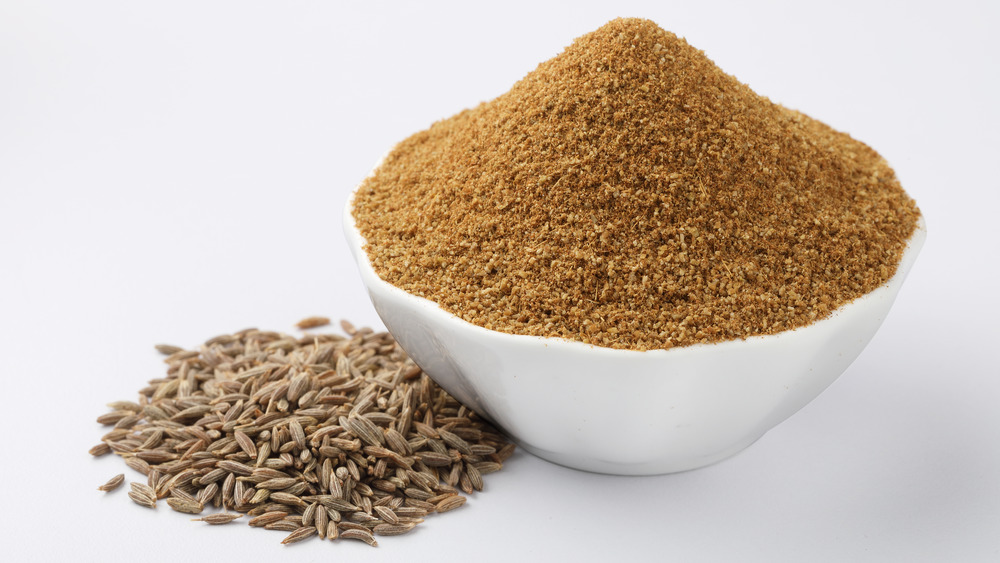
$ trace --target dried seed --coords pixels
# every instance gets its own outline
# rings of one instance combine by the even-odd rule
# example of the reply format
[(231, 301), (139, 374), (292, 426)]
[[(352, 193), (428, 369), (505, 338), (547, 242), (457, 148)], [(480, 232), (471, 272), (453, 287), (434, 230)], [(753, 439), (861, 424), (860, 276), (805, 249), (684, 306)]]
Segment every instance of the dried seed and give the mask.
[(482, 490), (484, 485), (482, 476), (481, 474), (475, 465), (469, 463), (465, 463), (465, 471), (468, 476), (470, 482), (475, 490), (480, 491)]
[(334, 509), (328, 507), (324, 507), (327, 513), (328, 517), (331, 522), (337, 523), (342, 521), (342, 514), (338, 511)]
[(227, 524), (242, 517), (242, 514), (226, 513), (214, 513), (201, 518), (193, 519), (191, 521), (199, 521), (214, 525), (218, 525)]
[(171, 488), (170, 491), (171, 497), (191, 502), (197, 501), (196, 500), (195, 496), (180, 488)]
[(444, 478), (446, 484), (453, 487), (459, 484), (460, 479), (462, 474), (462, 464), (457, 463), (452, 466), (450, 471), (448, 475)]
[(362, 440), (371, 445), (379, 446), (384, 444), (384, 437), (380, 429), (373, 423), (365, 417), (357, 416), (352, 416), (347, 419), (347, 426), (353, 432)]
[(108, 492), (116, 489), (123, 484), (125, 478), (124, 474), (120, 474), (115, 476), (108, 480), (105, 484), (98, 487), (98, 490)]
[[(329, 519), (329, 515), (325, 507), (318, 507), (315, 512), (313, 524), (317, 531), (317, 532), (321, 539), (325, 539), (328, 529)], [(305, 517), (303, 514), (303, 523), (305, 523)]]
[(425, 500), (428, 502), (436, 505), (442, 501), (448, 498), (456, 495), (458, 493), (452, 492), (444, 492), (444, 493), (436, 495)]
[(169, 356), (185, 350), (179, 347), (165, 344), (159, 344), (154, 347), (158, 352), (164, 355)]
[(390, 509), (386, 507), (382, 506), (374, 506), (373, 509), (378, 515), (381, 519), (390, 524), (394, 524), (398, 523), (398, 518), (394, 512)]
[(252, 488), (247, 490), (244, 497), (246, 499), (244, 504), (257, 505), (266, 501), (271, 497), (272, 493), (269, 489), (254, 489)]
[(348, 512), (359, 511), (358, 507), (341, 498), (331, 497), (318, 500), (324, 506), (342, 512)]
[(288, 473), (270, 468), (261, 467), (253, 470), (253, 472), (250, 477), (253, 481), (260, 483), (272, 479), (287, 478), (291, 476)]
[[(189, 485), (197, 474), (197, 470), (191, 469), (181, 469), (162, 485), (163, 490), (169, 490)], [(173, 468), (176, 472), (179, 469)]]
[(154, 430), (138, 448), (140, 451), (153, 449), (160, 445), (163, 439), (164, 431), (161, 429)]
[(169, 418), (169, 414), (163, 409), (154, 405), (147, 405), (143, 407), (143, 416), (150, 421), (154, 421), (163, 420)]
[(147, 508), (155, 508), (155, 499), (149, 497), (135, 492), (136, 491), (129, 491), (128, 494), (129, 498), (133, 500), (135, 503)]
[(330, 324), (330, 318), (319, 316), (313, 316), (300, 320), (295, 326), (298, 328), (303, 330), (325, 326)]
[(98, 416), (96, 420), (99, 424), (106, 425), (114, 425), (122, 420), (134, 415), (133, 411), (125, 410), (117, 410)]
[(473, 455), (477, 455), (484, 456), (496, 453), (496, 448), (488, 445), (482, 444), (472, 444), (469, 448)]
[(416, 525), (415, 523), (397, 524), (391, 524), (388, 523), (384, 524), (378, 524), (373, 528), (373, 532), (378, 535), (387, 536), (392, 536), (401, 535), (406, 533), (413, 529)]
[(427, 515), (429, 511), (425, 510), (425, 509), (407, 506), (403, 506), (395, 509), (394, 510), (398, 517), (422, 517)]
[(137, 413), (142, 411), (142, 406), (137, 403), (130, 401), (115, 401), (110, 403), (105, 406), (114, 410), (126, 410), (131, 411)]
[(301, 425), (297, 419), (294, 418), (289, 421), (289, 428), (293, 442), (301, 449), (305, 449), (307, 447), (305, 434)]
[[(303, 525), (312, 525), (313, 521), (316, 511), (319, 506), (318, 502), (315, 502), (306, 507), (306, 508), (303, 512), (301, 519)], [(325, 509), (321, 509), (322, 512), (325, 512)]]
[(217, 462), (219, 468), (241, 476), (248, 476), (253, 474), (253, 468), (238, 462), (230, 460), (225, 460)]
[(89, 450), (90, 455), (97, 457), (107, 454), (111, 452), (110, 446), (106, 443), (102, 442), (102, 443), (96, 445)]
[(176, 421), (196, 419), (210, 412), (212, 408), (210, 405), (195, 405), (182, 410), (171, 417), (171, 420)]
[(152, 499), (156, 499), (156, 494), (151, 487), (144, 483), (136, 482), (130, 482), (130, 487), (132, 491), (136, 493), (147, 497)]
[(405, 524), (409, 523), (418, 524), (424, 522), (424, 518), (412, 517), (407, 517), (399, 516), (399, 524)]
[(466, 498), (459, 495), (453, 495), (439, 502), (436, 506), (437, 512), (441, 513), (453, 510), (465, 504)]
[(497, 453), (500, 462), (506, 461), (514, 452), (516, 448), (515, 444), (511, 443), (508, 443), (501, 447), (501, 449)]
[(287, 536), (281, 543), (284, 544), (292, 544), (309, 538), (316, 534), (316, 529), (312, 526), (304, 526), (297, 529)]
[(362, 524), (350, 521), (342, 521), (337, 524), (339, 530), (342, 531), (354, 529), (355, 530), (370, 531), (369, 527)]
[(270, 498), (272, 501), (287, 505), (299, 507), (304, 509), (308, 506), (300, 497), (280, 491), (278, 492), (274, 492), (270, 494)]
[(451, 465), (453, 461), (450, 455), (433, 452), (417, 452), (416, 456), (426, 465), (430, 467), (446, 467)]
[(178, 459), (178, 455), (177, 454), (160, 450), (150, 450), (146, 451), (136, 452), (135, 457), (140, 459), (148, 463), (160, 464)]
[(443, 441), (450, 446), (456, 449), (463, 454), (468, 455), (473, 455), (469, 445), (465, 440), (453, 433), (443, 429), (438, 429), (438, 433)]
[(414, 427), (417, 429), (418, 433), (427, 438), (432, 439), (439, 439), (440, 437), (437, 431), (431, 426), (415, 420), (413, 422)]
[(124, 460), (126, 465), (132, 469), (145, 475), (148, 475), (150, 468), (149, 463), (142, 459), (137, 457), (126, 457)]
[(219, 491), (218, 483), (210, 483), (209, 485), (201, 489), (195, 497), (198, 502), (205, 504), (212, 501)]
[(377, 547), (378, 544), (371, 532), (366, 529), (347, 529), (340, 532), (339, 537), (345, 539), (356, 539), (364, 542), (373, 547)]
[(222, 496), (223, 506), (228, 507), (232, 507), (235, 503), (235, 497), (234, 493), (236, 482), (236, 476), (232, 473), (227, 473), (227, 475), (223, 482), (222, 488)]
[(279, 490), (286, 489), (300, 482), (298, 479), (287, 477), (283, 477), (281, 478), (277, 478), (269, 479), (258, 484), (256, 487), (273, 490)]
[(195, 500), (191, 499), (175, 497), (167, 498), (167, 503), (174, 511), (192, 514), (200, 514), (203, 510), (203, 504)]
[(462, 471), (459, 481), (458, 485), (461, 490), (467, 494), (472, 494), (474, 488), (468, 474)]
[(198, 478), (199, 484), (204, 485), (217, 482), (218, 480), (222, 479), (227, 476), (228, 472), (224, 469), (220, 468), (215, 468), (208, 473)]
[(270, 530), (276, 530), (290, 532), (297, 530), (302, 526), (295, 523), (285, 520), (281, 520), (265, 525), (264, 528)]
[(267, 512), (255, 517), (248, 521), (248, 525), (254, 527), (263, 527), (267, 525), (281, 520), (287, 516), (289, 512), (274, 511), (272, 512)]
[(389, 428), (385, 433), (386, 443), (388, 447), (398, 454), (404, 456), (411, 455), (412, 450), (409, 444), (400, 432), (393, 428)]
[(426, 501), (432, 497), (430, 493), (421, 489), (413, 487), (408, 487), (410, 488), (405, 489), (404, 494), (408, 497), (415, 499)]
[(256, 465), (260, 466), (266, 463), (269, 459), (272, 451), (270, 442), (265, 440), (258, 449), (258, 453), (256, 461)]
[(413, 498), (406, 498), (404, 502), (407, 507), (412, 507), (422, 509), (427, 512), (433, 512), (437, 510), (435, 505), (419, 499)]
[(157, 491), (161, 484), (169, 480), (169, 475), (164, 475), (160, 473), (158, 469), (151, 469), (147, 476), (147, 485)]
[(498, 471), (503, 467), (500, 463), (492, 462), (488, 462), (484, 461), (471, 464), (480, 472), (480, 474), (484, 475)]
[(237, 443), (244, 452), (251, 458), (257, 458), (257, 449), (252, 439), (248, 437), (245, 433), (240, 430), (236, 430), (234, 433), (234, 437)]

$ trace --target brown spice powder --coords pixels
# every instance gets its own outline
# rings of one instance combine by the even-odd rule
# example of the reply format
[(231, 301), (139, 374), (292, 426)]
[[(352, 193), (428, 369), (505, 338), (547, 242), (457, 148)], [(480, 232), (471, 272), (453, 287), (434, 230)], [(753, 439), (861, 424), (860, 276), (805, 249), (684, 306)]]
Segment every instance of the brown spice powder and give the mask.
[(502, 332), (572, 339), (604, 347), (644, 350), (729, 340), (784, 331), (822, 319), (838, 307), (884, 284), (893, 274), (920, 215), (915, 203), (905, 194), (889, 165), (873, 149), (799, 112), (774, 104), (721, 70), (700, 51), (648, 20), (618, 19), (578, 39), (561, 54), (542, 64), (500, 97), (442, 121), (400, 143), (356, 193), (353, 212), (375, 271), (387, 282), (432, 301), (469, 322)]

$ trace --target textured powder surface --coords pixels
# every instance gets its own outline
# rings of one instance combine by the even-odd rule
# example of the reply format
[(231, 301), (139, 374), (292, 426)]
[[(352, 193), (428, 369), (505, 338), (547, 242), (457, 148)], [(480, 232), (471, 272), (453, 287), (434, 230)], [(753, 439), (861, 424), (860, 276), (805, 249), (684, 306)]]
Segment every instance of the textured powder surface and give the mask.
[(719, 69), (702, 52), (646, 20), (620, 18), (578, 39), (561, 54), (542, 64), (500, 97), (437, 123), (397, 145), (355, 196), (353, 213), (375, 270), (382, 279), (477, 325), (502, 332), (565, 338), (606, 347), (645, 350), (737, 339), (803, 327), (886, 282), (893, 274), (920, 214), (886, 162), (873, 149), (805, 115), (770, 102)]

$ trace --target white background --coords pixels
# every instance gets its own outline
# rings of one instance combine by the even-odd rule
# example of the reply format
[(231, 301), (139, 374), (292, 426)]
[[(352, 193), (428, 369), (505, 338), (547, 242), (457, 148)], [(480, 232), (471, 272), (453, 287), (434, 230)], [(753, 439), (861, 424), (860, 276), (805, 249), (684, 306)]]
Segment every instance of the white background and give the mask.
[[(1000, 54), (998, 3), (750, 2), (580, 2), (559, 6), (539, 2), (463, 3), (120, 1), (56, 2), (0, 0), (0, 375), (3, 379), (2, 546), (4, 560), (165, 561), (231, 560), (370, 561), (512, 560), (639, 561), (1000, 561), (1000, 370), (997, 360), (998, 189)], [(926, 215), (929, 239), (892, 313), (866, 351), (826, 393), (740, 455), (709, 468), (676, 475), (628, 479), (575, 472), (519, 452), (462, 511), (432, 518), (408, 537), (386, 538), (378, 549), (350, 542), (279, 545), (281, 533), (196, 524), (162, 506), (154, 512), (130, 504), (123, 489), (105, 496), (94, 488), (126, 467), (112, 456), (94, 460), (86, 452), (105, 431), (93, 421), (109, 400), (127, 399), (163, 370), (154, 342), (194, 346), (210, 336), (250, 326), (288, 331), (303, 316), (321, 314), (379, 326), (342, 239), (340, 213), (347, 194), (391, 145), (434, 121), (504, 92), (515, 81), (580, 35), (621, 14), (647, 17), (682, 36), (759, 93), (818, 118), (874, 146), (889, 160)]]

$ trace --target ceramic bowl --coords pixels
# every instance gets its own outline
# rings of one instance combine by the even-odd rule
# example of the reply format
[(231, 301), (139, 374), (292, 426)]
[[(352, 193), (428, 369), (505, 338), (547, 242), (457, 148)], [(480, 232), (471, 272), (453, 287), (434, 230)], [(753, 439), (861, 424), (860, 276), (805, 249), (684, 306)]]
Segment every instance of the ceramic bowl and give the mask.
[(604, 348), (562, 339), (499, 333), (461, 320), (429, 300), (408, 293), (380, 279), (371, 266), (351, 212), (353, 193), (343, 213), (347, 239), (376, 311), (393, 336), (418, 365), (455, 398), (490, 419), (524, 449), (551, 462), (578, 469), (609, 474), (640, 475), (671, 473), (706, 466), (736, 454), (814, 399), (854, 361), (882, 324), (927, 234), (922, 221), (909, 243), (895, 276), (887, 284), (836, 310), (830, 317), (799, 329), (742, 340), (644, 352)]

